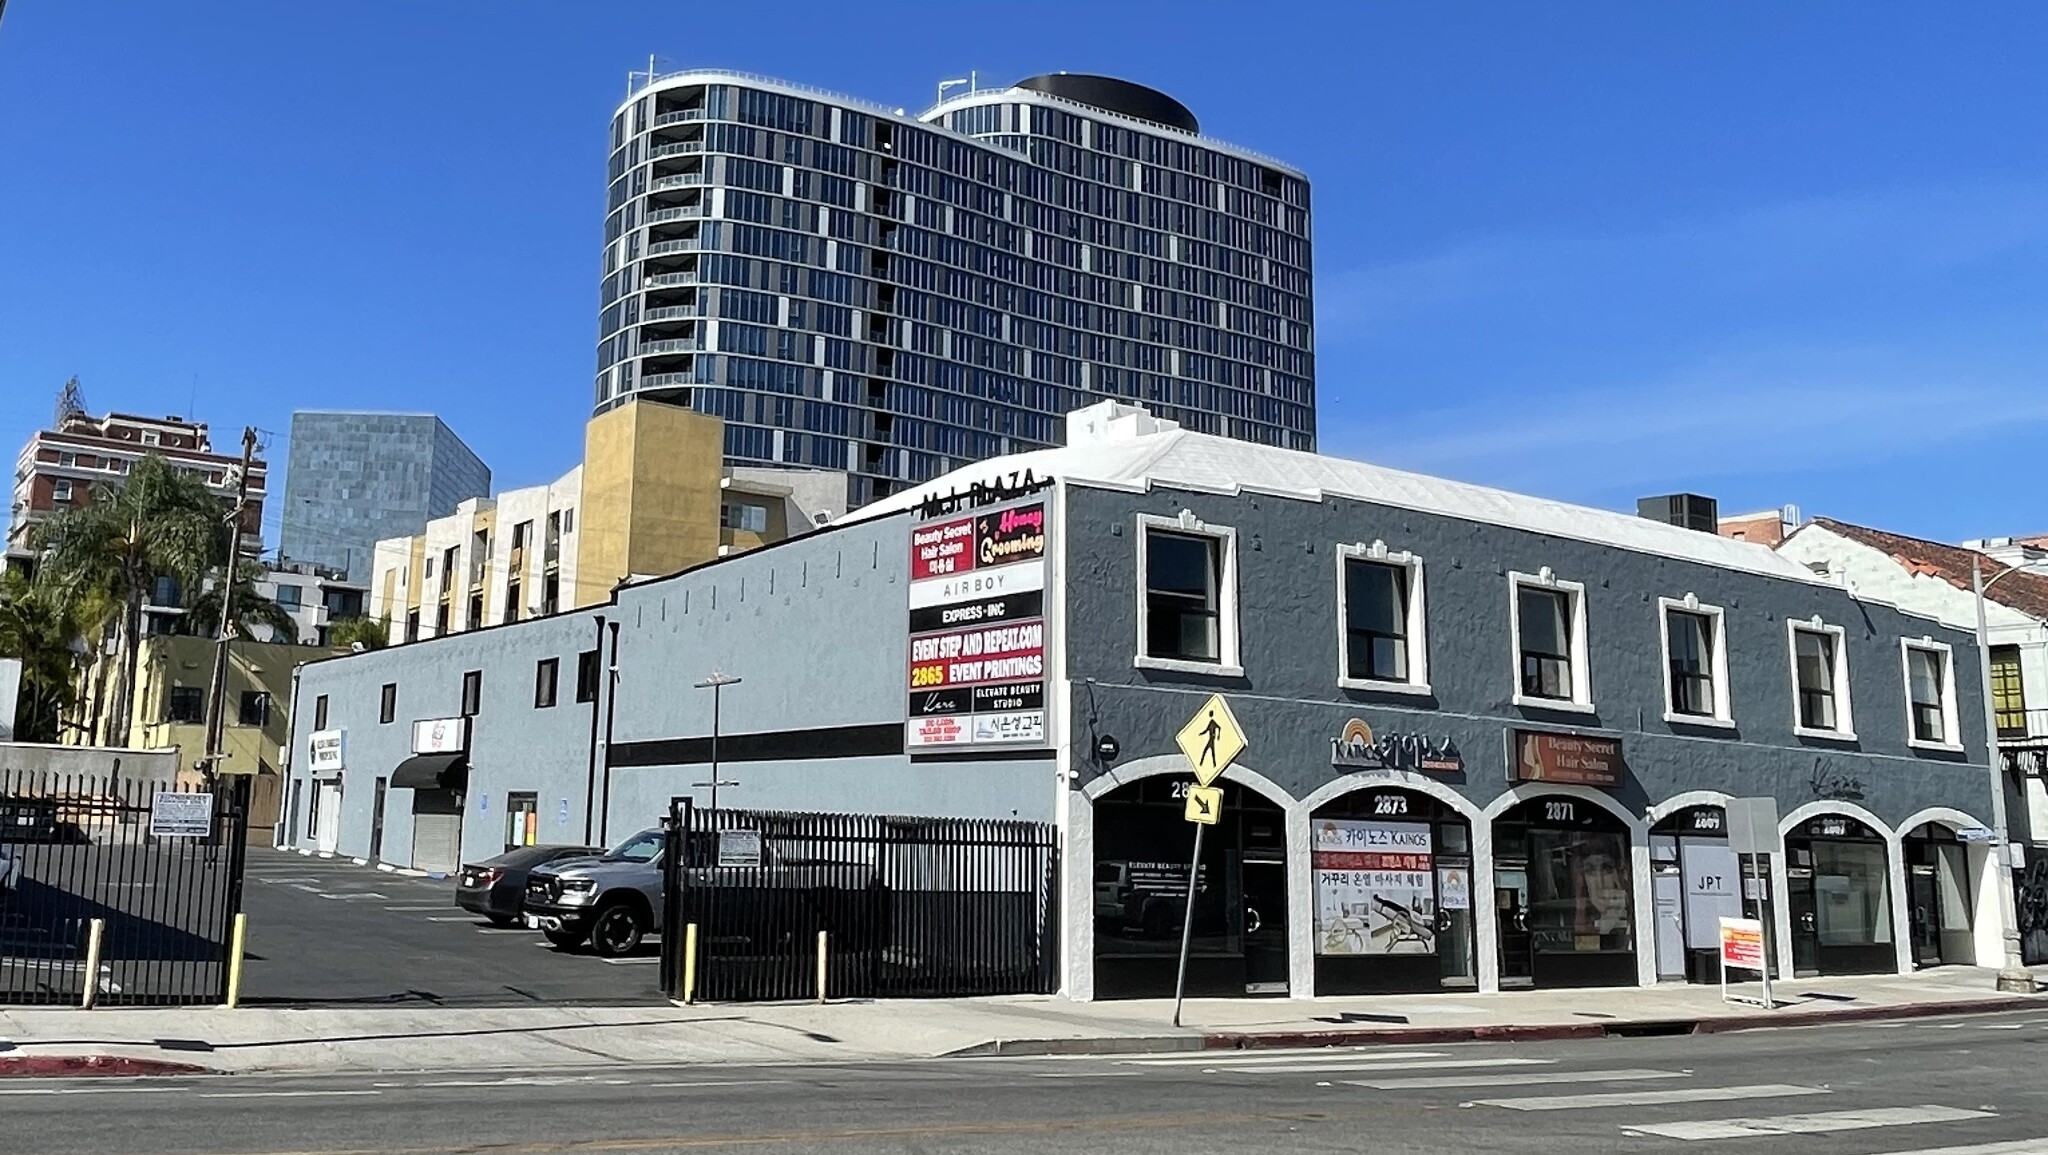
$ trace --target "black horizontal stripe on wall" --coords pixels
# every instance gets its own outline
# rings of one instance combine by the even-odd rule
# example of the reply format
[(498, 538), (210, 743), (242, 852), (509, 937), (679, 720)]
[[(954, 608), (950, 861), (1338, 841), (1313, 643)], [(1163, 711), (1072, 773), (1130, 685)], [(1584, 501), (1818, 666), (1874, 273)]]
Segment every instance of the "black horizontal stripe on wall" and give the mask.
[[(902, 755), (905, 750), (903, 723), (889, 723), (780, 731), (721, 734), (717, 743), (720, 762), (748, 762)], [(613, 768), (699, 764), (708, 764), (712, 757), (710, 736), (613, 743), (609, 763)]]

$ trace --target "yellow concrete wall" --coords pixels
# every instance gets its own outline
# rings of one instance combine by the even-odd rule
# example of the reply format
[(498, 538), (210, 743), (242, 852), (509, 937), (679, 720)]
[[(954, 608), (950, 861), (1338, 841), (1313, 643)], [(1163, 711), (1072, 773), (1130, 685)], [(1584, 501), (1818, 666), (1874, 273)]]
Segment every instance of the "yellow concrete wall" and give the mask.
[(718, 418), (654, 402), (634, 401), (593, 418), (587, 426), (581, 501), (577, 527), (577, 579), (571, 597), (576, 608), (604, 602), (618, 581), (631, 574), (667, 574), (715, 559), (721, 540), (719, 520), (723, 471), (723, 422)]

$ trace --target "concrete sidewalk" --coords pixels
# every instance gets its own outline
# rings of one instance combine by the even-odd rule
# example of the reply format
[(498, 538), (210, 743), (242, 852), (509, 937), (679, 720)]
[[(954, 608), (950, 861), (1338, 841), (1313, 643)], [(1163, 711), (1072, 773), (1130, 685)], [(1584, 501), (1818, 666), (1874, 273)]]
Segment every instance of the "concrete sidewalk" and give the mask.
[(649, 1007), (106, 1009), (0, 1008), (0, 1074), (225, 1072), (247, 1074), (560, 1068), (686, 1064), (902, 1060), (949, 1055), (1128, 1053), (1266, 1046), (1354, 1045), (1495, 1038), (1561, 1038), (1706, 1032), (1851, 1020), (2048, 1007), (2048, 996), (2000, 995), (1991, 970), (1945, 968), (1908, 976), (1815, 979), (1777, 984), (1778, 1010), (1722, 1003), (1718, 988), (1694, 986), (1298, 1000), (1192, 1000), (1179, 1029), (1170, 1026), (1171, 1003), (1155, 1000), (1082, 1004), (1054, 997)]

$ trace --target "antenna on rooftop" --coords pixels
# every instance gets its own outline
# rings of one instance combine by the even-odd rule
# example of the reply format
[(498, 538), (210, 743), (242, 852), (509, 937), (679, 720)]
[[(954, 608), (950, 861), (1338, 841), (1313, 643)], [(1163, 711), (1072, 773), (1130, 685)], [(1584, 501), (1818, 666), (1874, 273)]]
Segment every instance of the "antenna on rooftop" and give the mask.
[(78, 378), (74, 375), (62, 387), (56, 403), (55, 420), (56, 427), (61, 428), (64, 422), (71, 417), (84, 415), (86, 411)]

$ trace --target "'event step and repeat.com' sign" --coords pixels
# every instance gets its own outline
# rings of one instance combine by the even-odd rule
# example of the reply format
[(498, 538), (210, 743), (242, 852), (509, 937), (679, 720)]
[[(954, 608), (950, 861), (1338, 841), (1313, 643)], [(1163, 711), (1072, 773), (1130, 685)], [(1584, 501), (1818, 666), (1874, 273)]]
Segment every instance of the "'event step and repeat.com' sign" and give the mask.
[(910, 749), (1037, 746), (1046, 744), (1047, 644), (1045, 610), (1049, 502), (1040, 497), (928, 519), (913, 526), (911, 537), (911, 579), (908, 598), (910, 646), (907, 744)]

